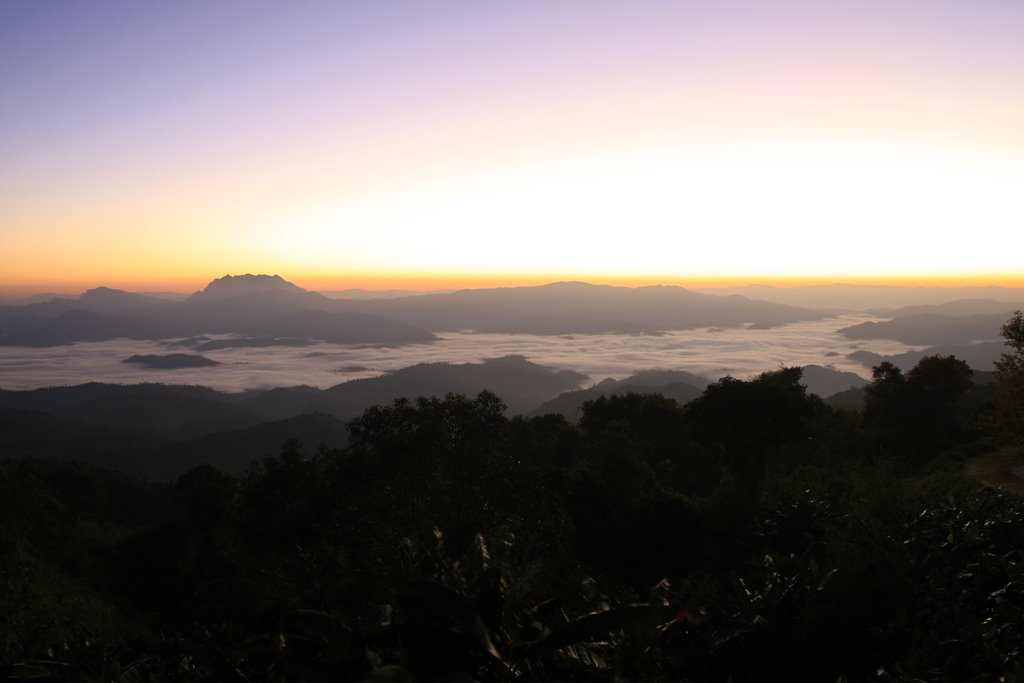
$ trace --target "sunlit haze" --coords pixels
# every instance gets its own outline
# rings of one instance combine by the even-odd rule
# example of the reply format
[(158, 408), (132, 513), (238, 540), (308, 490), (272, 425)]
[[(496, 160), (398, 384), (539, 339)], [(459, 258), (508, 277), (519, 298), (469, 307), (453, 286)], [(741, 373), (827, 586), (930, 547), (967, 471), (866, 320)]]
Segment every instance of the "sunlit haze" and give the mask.
[(541, 283), (564, 278), (625, 284), (739, 285), (754, 282), (1024, 285), (1024, 4), (1008, 2), (516, 2), (303, 2), (47, 3), (11, 0), (0, 7), (0, 294), (75, 292), (101, 284), (129, 289), (192, 291), (222, 273), (276, 272), (309, 289), (386, 288), (423, 289)]

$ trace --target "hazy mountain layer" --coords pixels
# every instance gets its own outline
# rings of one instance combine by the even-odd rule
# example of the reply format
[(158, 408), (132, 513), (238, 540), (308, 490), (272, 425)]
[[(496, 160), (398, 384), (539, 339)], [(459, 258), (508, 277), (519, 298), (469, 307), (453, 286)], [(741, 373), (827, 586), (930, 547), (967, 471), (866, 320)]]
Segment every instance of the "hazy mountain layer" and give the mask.
[(938, 304), (908, 306), (892, 310), (886, 310), (880, 309), (874, 312), (882, 316), (903, 317), (924, 314), (938, 314), (950, 316), (968, 316), (994, 314), (999, 314), (1008, 319), (1014, 311), (1024, 309), (1024, 299), (1015, 302), (1011, 301), (988, 299), (957, 299)]
[(801, 382), (807, 389), (808, 393), (815, 394), (821, 397), (826, 398), (852, 388), (861, 388), (867, 384), (867, 380), (854, 373), (839, 371), (833, 368), (815, 365), (804, 366)]
[(608, 379), (588, 388), (565, 392), (533, 409), (531, 415), (543, 415), (551, 413), (561, 414), (571, 421), (576, 421), (582, 413), (582, 407), (585, 402), (605, 396), (622, 395), (629, 393), (655, 393), (673, 399), (682, 405), (699, 396), (711, 380), (690, 373), (675, 371), (645, 371), (621, 380)]
[(513, 414), (525, 413), (546, 399), (568, 389), (574, 389), (587, 379), (585, 375), (567, 370), (554, 370), (536, 365), (519, 356), (511, 356), (484, 361), (479, 364), (420, 364), (375, 378), (351, 381), (324, 390), (312, 408), (343, 416), (356, 416), (368, 405), (387, 403), (399, 397), (436, 396), (451, 392), (475, 395), (485, 388), (501, 397)]
[(974, 315), (946, 315), (930, 313), (907, 315), (883, 322), (867, 322), (841, 329), (837, 331), (850, 339), (893, 339), (907, 344), (922, 345), (940, 345), (969, 344), (974, 342), (999, 340), (1001, 326), (1012, 315), (1011, 311), (994, 314)]
[[(588, 388), (566, 392), (542, 404), (531, 412), (532, 416), (553, 413), (561, 414), (571, 421), (577, 420), (582, 413), (582, 407), (585, 402), (604, 396), (622, 395), (628, 393), (655, 393), (673, 399), (682, 405), (700, 396), (711, 380), (691, 373), (676, 371), (641, 371), (622, 380), (607, 379)], [(867, 384), (867, 380), (855, 374), (817, 365), (806, 365), (803, 370), (801, 382), (810, 393), (825, 397), (853, 388), (860, 388)]]
[(1008, 349), (1003, 342), (987, 342), (975, 344), (945, 345), (932, 346), (921, 350), (886, 355), (864, 350), (858, 351), (848, 354), (847, 358), (863, 363), (867, 367), (873, 367), (884, 361), (890, 362), (904, 370), (910, 370), (922, 357), (934, 355), (953, 355), (964, 361), (975, 371), (991, 372), (995, 361)]
[(0, 345), (47, 347), (82, 341), (98, 341), (118, 338), (141, 339), (167, 339), (208, 334), (235, 334), (245, 337), (286, 337), (292, 339), (315, 339), (334, 343), (391, 345), (434, 341), (435, 337), (425, 329), (372, 314), (340, 310), (331, 299), (298, 287), (277, 276), (246, 275), (222, 277), (183, 301), (173, 301), (105, 288), (90, 290), (76, 299), (55, 299), (47, 303), (0, 307)]
[(0, 345), (51, 346), (81, 341), (119, 338), (162, 339), (224, 333), (255, 337), (307, 338), (347, 344), (401, 344), (434, 340), (430, 331), (467, 330), (548, 335), (576, 333), (652, 333), (669, 330), (750, 325), (756, 328), (768, 328), (794, 322), (820, 319), (822, 314), (812, 310), (734, 296), (711, 296), (676, 287), (615, 287), (574, 282), (531, 287), (480, 289), (376, 300), (333, 299), (303, 289), (275, 275), (223, 276), (181, 302), (103, 288), (91, 290), (76, 299), (56, 299), (47, 303), (0, 308)]
[(717, 295), (738, 294), (760, 300), (825, 310), (867, 311), (878, 309), (889, 311), (903, 307), (936, 305), (959, 299), (975, 300), (982, 299), (1006, 302), (1024, 302), (1024, 289), (993, 286), (985, 287), (918, 287), (883, 285), (861, 285), (836, 283), (829, 285), (813, 285), (793, 287), (781, 287), (766, 285), (753, 285), (729, 288), (699, 288), (694, 291)]
[(733, 327), (749, 324), (761, 329), (793, 322), (819, 319), (824, 316), (817, 311), (734, 296), (711, 296), (676, 287), (659, 286), (631, 288), (563, 281), (542, 286), (463, 290), (446, 294), (434, 294), (386, 300), (338, 302), (355, 310), (372, 312), (436, 331), (469, 329), (481, 332), (499, 332), (545, 334), (600, 333), (606, 332), (639, 333), (707, 327)]

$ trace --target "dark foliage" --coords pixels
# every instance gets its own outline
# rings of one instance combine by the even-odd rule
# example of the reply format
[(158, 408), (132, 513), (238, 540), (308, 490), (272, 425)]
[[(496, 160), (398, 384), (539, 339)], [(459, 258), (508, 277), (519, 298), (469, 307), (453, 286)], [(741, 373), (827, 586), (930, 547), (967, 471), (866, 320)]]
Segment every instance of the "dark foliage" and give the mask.
[(970, 405), (971, 372), (953, 357), (930, 357), (905, 374), (883, 363), (868, 388), (863, 418), (828, 407), (803, 387), (799, 368), (781, 368), (746, 382), (726, 377), (685, 405), (659, 395), (627, 393), (585, 402), (578, 424), (557, 415), (510, 418), (494, 393), (400, 400), (370, 408), (350, 424), (345, 448), (307, 450), (293, 439), (237, 477), (202, 463), (167, 485), (150, 484), (94, 467), (23, 459), (0, 462), (0, 674), (9, 679), (96, 681), (500, 681), (1021, 680), (1024, 505), (1019, 499), (971, 487), (950, 458), (985, 446)]
[(952, 356), (925, 356), (906, 376), (890, 363), (884, 362), (873, 369), (873, 382), (867, 387), (864, 414), (865, 429), (890, 456), (915, 465), (962, 443), (970, 436), (971, 423), (964, 401), (965, 396), (973, 387), (973, 371), (962, 361)]
[(1009, 349), (996, 363), (994, 407), (988, 425), (996, 438), (1019, 454), (1024, 454), (1024, 315), (1018, 310), (1014, 315), (1001, 329), (1004, 340)]

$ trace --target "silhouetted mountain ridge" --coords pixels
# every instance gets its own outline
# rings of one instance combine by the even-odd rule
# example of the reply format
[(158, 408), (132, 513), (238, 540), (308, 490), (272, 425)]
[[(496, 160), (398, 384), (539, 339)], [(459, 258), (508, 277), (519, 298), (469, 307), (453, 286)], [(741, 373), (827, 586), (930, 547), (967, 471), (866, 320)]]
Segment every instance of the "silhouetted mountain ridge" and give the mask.
[(392, 345), (433, 341), (435, 337), (426, 330), (403, 322), (385, 319), (372, 313), (342, 310), (331, 300), (319, 294), (307, 291), (275, 275), (244, 275), (219, 278), (184, 301), (174, 301), (102, 287), (89, 290), (76, 299), (55, 299), (47, 303), (0, 307), (0, 346), (55, 346), (81, 341), (99, 341), (116, 338), (143, 339), (169, 339), (207, 334), (267, 335), (321, 340), (330, 342)]
[(497, 394), (514, 414), (525, 413), (546, 399), (568, 389), (577, 387), (586, 379), (585, 375), (569, 370), (557, 370), (537, 365), (520, 356), (507, 356), (476, 363), (453, 364), (441, 363), (422, 363), (395, 371), (375, 378), (352, 380), (324, 390), (311, 409), (341, 416), (355, 417), (368, 405), (391, 403), (396, 398), (422, 396), (442, 396), (450, 392), (474, 395), (485, 389)]
[(1001, 326), (1011, 314), (1005, 313), (974, 315), (946, 315), (935, 313), (922, 313), (907, 315), (882, 322), (867, 322), (839, 329), (838, 332), (851, 339), (865, 340), (874, 339), (891, 339), (912, 345), (952, 345), (991, 341), (999, 339)]
[(827, 285), (810, 285), (790, 287), (753, 284), (739, 287), (721, 288), (700, 288), (696, 290), (708, 294), (723, 295), (733, 293), (745, 295), (755, 299), (831, 311), (864, 311), (883, 308), (887, 313), (899, 308), (934, 305), (958, 299), (983, 299), (1007, 302), (1024, 301), (1024, 288), (991, 286), (961, 287), (910, 286), (836, 283)]
[(249, 274), (235, 276), (229, 275), (214, 279), (203, 289), (192, 294), (188, 299), (203, 301), (210, 301), (259, 292), (290, 292), (298, 294), (312, 294), (319, 296), (283, 279), (280, 275)]
[(897, 354), (885, 355), (865, 350), (861, 350), (848, 354), (847, 358), (863, 363), (867, 367), (873, 367), (885, 361), (890, 362), (905, 371), (910, 369), (925, 356), (942, 355), (953, 355), (967, 363), (974, 371), (991, 372), (994, 364), (1005, 352), (1007, 347), (1003, 342), (985, 342), (974, 344), (950, 344), (933, 346), (917, 351), (913, 350)]
[(399, 344), (433, 341), (432, 331), (471, 330), (481, 332), (553, 335), (579, 333), (651, 333), (676, 329), (749, 326), (764, 328), (824, 317), (822, 313), (804, 308), (753, 300), (738, 295), (712, 296), (673, 286), (621, 287), (574, 282), (560, 282), (537, 286), (462, 290), (389, 299), (332, 299), (306, 290), (276, 275), (222, 276), (181, 302), (100, 287), (87, 292), (76, 299), (56, 299), (43, 304), (0, 307), (0, 345), (54, 346), (73, 342), (116, 338), (165, 339), (213, 334), (320, 339), (336, 343)]
[(834, 368), (811, 364), (804, 366), (801, 382), (807, 389), (808, 393), (815, 394), (823, 398), (827, 398), (850, 389), (861, 388), (868, 384), (867, 380), (853, 372), (839, 371)]
[[(582, 407), (585, 402), (605, 396), (623, 395), (629, 393), (652, 393), (671, 398), (683, 405), (699, 396), (711, 382), (708, 378), (683, 371), (665, 370), (644, 370), (620, 380), (606, 379), (588, 388), (567, 391), (552, 399), (545, 402), (532, 411), (530, 415), (559, 414), (574, 422), (582, 413)], [(810, 393), (826, 397), (850, 388), (860, 388), (867, 384), (866, 380), (855, 374), (817, 365), (804, 366), (801, 382)]]
[(883, 316), (896, 318), (926, 314), (936, 314), (948, 316), (968, 316), (996, 314), (1009, 318), (1015, 310), (1024, 309), (1024, 301), (1017, 302), (989, 299), (956, 299), (939, 304), (917, 305), (907, 306), (893, 310), (887, 309), (880, 309), (872, 312)]
[(588, 388), (567, 391), (548, 401), (531, 411), (531, 415), (559, 414), (574, 422), (581, 416), (584, 403), (605, 396), (625, 395), (629, 393), (658, 394), (670, 398), (683, 405), (701, 395), (705, 388), (710, 383), (709, 379), (682, 371), (652, 370), (639, 372), (622, 380), (606, 379)]
[(736, 295), (724, 297), (702, 294), (677, 286), (620, 287), (579, 282), (558, 282), (539, 286), (459, 290), (448, 294), (430, 294), (395, 299), (338, 302), (355, 310), (373, 312), (433, 330), (473, 330), (486, 333), (570, 334), (577, 333), (647, 333), (667, 330), (709, 327), (735, 327), (748, 324), (758, 327), (771, 327), (799, 321), (820, 319), (824, 315), (813, 310), (753, 300)]

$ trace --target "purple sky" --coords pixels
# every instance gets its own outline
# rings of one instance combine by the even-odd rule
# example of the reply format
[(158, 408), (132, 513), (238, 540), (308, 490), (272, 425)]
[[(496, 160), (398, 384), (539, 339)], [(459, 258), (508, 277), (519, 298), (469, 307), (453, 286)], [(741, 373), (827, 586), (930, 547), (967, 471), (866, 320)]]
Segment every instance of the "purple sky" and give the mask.
[[(1024, 156), (1024, 3), (1018, 2), (163, 2), (5, 1), (0, 14), (0, 290), (75, 283), (199, 282), (224, 272), (273, 271), (304, 282), (358, 284), (379, 275), (459, 273), (482, 281), (487, 274), (646, 275), (653, 277), (887, 275), (1022, 275)], [(860, 235), (843, 251), (816, 245), (816, 236), (853, 233)], [(889, 259), (862, 245), (890, 240)], [(993, 241), (1010, 239), (1013, 249), (992, 249)]]

